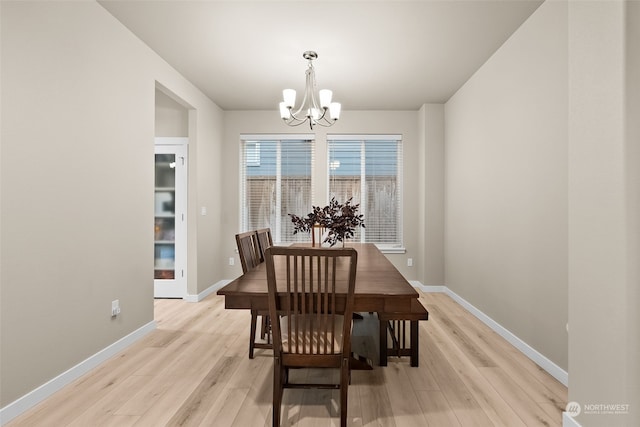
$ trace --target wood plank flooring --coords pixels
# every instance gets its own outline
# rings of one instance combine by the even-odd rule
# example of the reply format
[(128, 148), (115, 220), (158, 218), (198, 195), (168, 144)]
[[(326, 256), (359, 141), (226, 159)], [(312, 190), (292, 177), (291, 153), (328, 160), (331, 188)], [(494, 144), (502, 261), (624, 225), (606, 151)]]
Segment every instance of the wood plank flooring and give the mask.
[[(272, 356), (269, 350), (257, 350), (254, 360), (248, 360), (249, 312), (225, 310), (223, 297), (212, 295), (198, 304), (177, 300), (163, 299), (155, 301), (155, 316), (158, 328), (146, 337), (11, 422), (7, 427), (32, 426), (151, 426), (271, 426)], [(410, 368), (408, 358), (389, 358), (388, 366), (367, 371), (353, 371), (349, 395), (348, 417), (350, 426), (430, 427), (467, 426), (562, 426), (562, 412), (567, 402), (567, 389), (445, 294), (421, 294), (420, 299), (430, 312), (430, 321), (420, 323), (420, 367)], [(283, 426), (339, 426), (339, 392), (330, 390), (285, 390), (282, 414)], [(377, 320), (365, 314), (363, 319), (354, 322), (353, 349), (377, 363)], [(321, 380), (327, 373), (313, 370), (297, 370), (293, 375)]]

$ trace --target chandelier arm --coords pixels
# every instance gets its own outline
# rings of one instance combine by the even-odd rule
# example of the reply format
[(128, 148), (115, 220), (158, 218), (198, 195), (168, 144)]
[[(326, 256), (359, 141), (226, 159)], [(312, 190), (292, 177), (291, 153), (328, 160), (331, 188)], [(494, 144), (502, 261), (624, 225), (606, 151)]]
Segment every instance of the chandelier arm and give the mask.
[(284, 122), (288, 125), (293, 127), (302, 125), (304, 123), (308, 120), (304, 119), (306, 120), (302, 120), (296, 119), (295, 121), (290, 119), (284, 119)]
[[(307, 105), (308, 101), (307, 102), (308, 97), (307, 88), (305, 87), (303, 98), (297, 110), (293, 111), (291, 111), (292, 116), (294, 116), (298, 115), (302, 112), (305, 111), (305, 116), (306, 114), (305, 106)], [(304, 120), (302, 119), (297, 119), (300, 120)]]
[(329, 108), (319, 108), (322, 112), (321, 116), (316, 119), (317, 123), (318, 122), (324, 119), (325, 120), (326, 120), (326, 116), (328, 109)]
[[(313, 130), (313, 126), (317, 123), (315, 121), (311, 119), (305, 118), (304, 120), (296, 119), (283, 119), (287, 125), (292, 127), (296, 127), (308, 122), (311, 130)], [(322, 125), (325, 126), (326, 128), (326, 125)]]
[(293, 126), (296, 126), (307, 121), (307, 117), (301, 118), (298, 117), (294, 115), (294, 113), (290, 111), (290, 115), (289, 118), (282, 119), (288, 124), (293, 122)]
[(338, 120), (336, 119), (330, 119), (323, 118), (325, 119), (321, 121), (317, 121), (313, 124), (321, 125), (319, 126), (326, 127), (330, 127)]
[(302, 107), (298, 108), (295, 112), (291, 111), (290, 112), (290, 116), (294, 121), (298, 121), (303, 122), (309, 119), (308, 118), (306, 115), (301, 118), (297, 115), (302, 111)]
[[(312, 71), (311, 63), (310, 66), (307, 70), (306, 73), (305, 89), (303, 93), (303, 98), (298, 108), (294, 111), (292, 111), (292, 108), (289, 109), (291, 116), (298, 120), (302, 121), (306, 120), (307, 112), (309, 107), (307, 107), (310, 98), (309, 93), (310, 70)], [(303, 119), (297, 116), (304, 111), (305, 118)]]
[[(322, 115), (314, 120), (312, 117), (305, 116), (303, 119), (295, 115), (301, 110), (299, 109), (295, 112), (290, 112), (290, 119), (284, 119), (286, 123), (292, 122), (290, 123), (297, 122), (292, 126), (296, 126), (308, 120), (316, 124), (316, 123), (326, 127), (331, 126), (338, 119), (328, 119), (327, 114), (328, 108), (317, 108), (322, 111)], [(324, 122), (325, 124), (321, 124)]]

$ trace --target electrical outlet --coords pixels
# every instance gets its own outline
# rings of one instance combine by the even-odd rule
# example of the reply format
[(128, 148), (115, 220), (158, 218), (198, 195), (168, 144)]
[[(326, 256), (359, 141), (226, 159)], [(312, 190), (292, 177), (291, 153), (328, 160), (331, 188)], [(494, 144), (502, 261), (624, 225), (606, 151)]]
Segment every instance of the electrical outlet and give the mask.
[(412, 267), (413, 265), (413, 260), (412, 258), (408, 258), (407, 261), (407, 265), (408, 267)]
[(235, 259), (234, 257), (230, 257), (229, 260), (229, 264), (230, 266), (234, 266), (235, 264)]
[(113, 300), (111, 306), (111, 316), (114, 317), (120, 314), (121, 313), (121, 309), (119, 304), (119, 300)]

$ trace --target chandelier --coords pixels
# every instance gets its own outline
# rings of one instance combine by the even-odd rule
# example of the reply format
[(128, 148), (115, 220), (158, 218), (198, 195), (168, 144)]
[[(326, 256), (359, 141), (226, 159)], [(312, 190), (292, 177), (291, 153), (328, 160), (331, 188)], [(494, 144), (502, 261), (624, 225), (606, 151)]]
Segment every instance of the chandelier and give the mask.
[(339, 118), (341, 110), (341, 104), (336, 102), (332, 102), (332, 91), (325, 89), (319, 91), (317, 96), (315, 91), (316, 85), (315, 73), (312, 61), (318, 57), (317, 53), (313, 51), (306, 51), (303, 55), (304, 59), (308, 60), (308, 67), (306, 71), (306, 82), (304, 96), (302, 102), (298, 108), (294, 110), (295, 106), (296, 91), (292, 89), (287, 89), (283, 90), (283, 102), (279, 103), (281, 117), (288, 126), (298, 126), (308, 121), (311, 129), (316, 125), (328, 127), (333, 125)]

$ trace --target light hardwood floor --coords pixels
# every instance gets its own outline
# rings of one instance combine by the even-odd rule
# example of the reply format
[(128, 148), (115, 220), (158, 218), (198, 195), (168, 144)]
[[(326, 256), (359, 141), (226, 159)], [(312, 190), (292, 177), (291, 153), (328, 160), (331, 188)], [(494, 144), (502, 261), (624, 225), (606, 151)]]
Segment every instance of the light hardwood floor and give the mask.
[[(155, 315), (158, 328), (143, 339), (11, 422), (6, 426), (118, 426), (267, 426), (271, 425), (272, 356), (269, 350), (257, 350), (254, 360), (248, 359), (249, 312), (224, 309), (223, 297), (212, 295), (198, 304), (175, 300), (155, 300)], [(389, 358), (389, 366), (368, 371), (353, 371), (349, 395), (348, 419), (351, 426), (426, 426), (437, 427), (460, 426), (562, 426), (561, 413), (567, 402), (567, 389), (447, 296), (443, 294), (421, 294), (421, 299), (431, 314), (428, 322), (420, 322), (420, 366), (412, 369), (407, 358)], [(283, 426), (339, 426), (338, 392), (329, 390), (284, 390)], [(353, 341), (359, 353), (375, 359), (376, 322), (366, 319), (355, 321)], [(299, 370), (291, 375), (322, 378), (326, 373), (310, 370)]]

